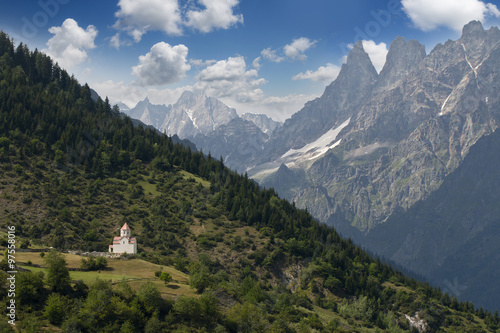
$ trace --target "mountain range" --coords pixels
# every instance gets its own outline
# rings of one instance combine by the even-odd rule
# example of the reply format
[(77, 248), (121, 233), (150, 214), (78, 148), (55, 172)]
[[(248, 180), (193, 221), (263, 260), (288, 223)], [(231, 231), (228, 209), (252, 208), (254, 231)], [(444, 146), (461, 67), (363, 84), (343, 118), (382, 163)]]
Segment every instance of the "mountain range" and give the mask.
[[(450, 248), (445, 248), (455, 239), (468, 239), (466, 230), (457, 230), (449, 242), (437, 242), (432, 254), (405, 256), (397, 246), (383, 246), (373, 241), (382, 229), (386, 239), (396, 242), (398, 228), (410, 228), (406, 221), (413, 220), (412, 207), (427, 200), (440, 201), (445, 208), (446, 196), (438, 196), (441, 187), (465, 161), (471, 149), (480, 139), (494, 133), (500, 121), (500, 65), (500, 31), (495, 26), (486, 31), (480, 22), (472, 21), (464, 27), (460, 39), (436, 45), (429, 54), (418, 41), (397, 37), (391, 45), (383, 69), (378, 74), (360, 41), (354, 45), (336, 80), (326, 87), (322, 96), (308, 103), (283, 124), (268, 129), (254, 118), (238, 117), (235, 111), (215, 103), (207, 103), (208, 97), (181, 98), (174, 106), (164, 107), (161, 112), (141, 112), (140, 119), (161, 129), (175, 129), (181, 137), (188, 138), (204, 151), (223, 157), (227, 165), (250, 176), (265, 187), (273, 187), (283, 196), (328, 225), (333, 225), (341, 234), (411, 270), (418, 272), (443, 287), (456, 276), (444, 277), (436, 272), (442, 268), (445, 252), (449, 262), (454, 254), (464, 250), (465, 243), (457, 242)], [(210, 117), (201, 122), (185, 110), (196, 110), (186, 100), (201, 101), (191, 104), (201, 106)], [(418, 247), (426, 243), (425, 233), (402, 233)], [(500, 309), (499, 301), (491, 302), (478, 296), (474, 301)], [(177, 117), (175, 121), (151, 115), (164, 113)], [(500, 272), (500, 267), (492, 263), (492, 271)], [(127, 114), (137, 117), (133, 113), (144, 101)], [(471, 217), (470, 224), (482, 224)], [(496, 255), (487, 251), (482, 258)], [(219, 112), (225, 116), (212, 121)], [(199, 123), (200, 128), (194, 127), (193, 118)], [(421, 270), (425, 263), (435, 263)], [(169, 125), (179, 123), (185, 127)], [(218, 105), (214, 109), (206, 105)]]
[(247, 169), (247, 162), (256, 158), (262, 151), (264, 146), (276, 128), (280, 127), (282, 124), (262, 114), (251, 114), (247, 113), (239, 116), (234, 108), (229, 107), (216, 98), (210, 97), (202, 92), (185, 91), (174, 105), (156, 105), (151, 103), (147, 97), (131, 109), (123, 103), (118, 103), (120, 111), (134, 119), (138, 119), (147, 125), (151, 125), (161, 132), (171, 136), (175, 135), (182, 139), (186, 139), (194, 143), (198, 149), (208, 152), (217, 158), (222, 156), (226, 165), (240, 171)]

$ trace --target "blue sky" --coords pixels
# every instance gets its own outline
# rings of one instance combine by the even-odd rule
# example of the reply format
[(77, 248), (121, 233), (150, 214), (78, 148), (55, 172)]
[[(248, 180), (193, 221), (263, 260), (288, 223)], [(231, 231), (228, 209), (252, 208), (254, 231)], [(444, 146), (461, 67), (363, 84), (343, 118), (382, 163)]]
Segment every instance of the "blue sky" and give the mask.
[(111, 0), (105, 1), (49, 0), (19, 0), (2, 4), (0, 27), (17, 41), (46, 52), (83, 82), (87, 82), (103, 96), (109, 96), (112, 102), (122, 101), (132, 107), (147, 95), (153, 103), (173, 104), (184, 90), (202, 90), (236, 108), (239, 113), (250, 112), (267, 114), (279, 120), (284, 120), (302, 107), (305, 102), (321, 95), (325, 87), (334, 80), (351, 45), (361, 39), (377, 70), (382, 69), (389, 44), (398, 36), (418, 40), (425, 45), (428, 53), (437, 43), (459, 38), (461, 27), (472, 19), (480, 20), (486, 28), (499, 25), (500, 12), (496, 3), (477, 0), (359, 0), (348, 1), (316, 0)]

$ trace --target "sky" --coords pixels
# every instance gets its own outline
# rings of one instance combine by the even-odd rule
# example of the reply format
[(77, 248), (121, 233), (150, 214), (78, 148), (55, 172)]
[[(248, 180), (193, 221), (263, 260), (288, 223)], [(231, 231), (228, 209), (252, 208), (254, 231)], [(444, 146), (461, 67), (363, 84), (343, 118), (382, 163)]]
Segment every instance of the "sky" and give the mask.
[(173, 104), (185, 90), (200, 91), (218, 98), (241, 114), (246, 112), (267, 114), (276, 120), (283, 121), (302, 108), (305, 103), (321, 95), (326, 87), (336, 78), (350, 49), (356, 41), (361, 40), (376, 69), (381, 71), (390, 44), (398, 36), (417, 40), (426, 46), (428, 54), (436, 44), (460, 38), (462, 26), (472, 20), (480, 20), (485, 28), (500, 25), (500, 1), (460, 0), (355, 0), (348, 1), (320, 0), (88, 0), (17, 0), (3, 3), (0, 15), (0, 28), (11, 36), (16, 43), (21, 42), (48, 54), (82, 83), (87, 83), (103, 97), (108, 96), (112, 103), (122, 102), (131, 107), (147, 96), (155, 104)]

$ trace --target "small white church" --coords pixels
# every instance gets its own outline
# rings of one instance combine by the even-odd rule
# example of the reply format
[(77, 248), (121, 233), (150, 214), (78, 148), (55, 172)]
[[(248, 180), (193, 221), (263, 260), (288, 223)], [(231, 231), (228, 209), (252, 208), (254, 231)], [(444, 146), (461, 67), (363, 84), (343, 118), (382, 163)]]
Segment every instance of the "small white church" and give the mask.
[(109, 252), (118, 254), (122, 253), (135, 254), (137, 253), (137, 242), (136, 237), (131, 237), (131, 230), (127, 223), (125, 223), (120, 230), (120, 236), (114, 237), (112, 245), (109, 245)]

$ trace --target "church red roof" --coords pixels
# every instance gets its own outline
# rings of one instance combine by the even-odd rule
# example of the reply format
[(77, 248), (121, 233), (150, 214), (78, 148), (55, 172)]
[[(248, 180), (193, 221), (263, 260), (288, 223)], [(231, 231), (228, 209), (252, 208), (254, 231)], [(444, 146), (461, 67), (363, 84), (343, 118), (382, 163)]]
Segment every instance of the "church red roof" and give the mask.
[(114, 237), (113, 242), (113, 244), (119, 244), (121, 239), (124, 238), (128, 238), (124, 236), (123, 237), (117, 236), (118, 237)]
[(131, 244), (135, 243), (136, 239), (136, 237), (121, 236), (117, 236), (113, 238), (113, 244), (120, 244), (120, 241), (124, 238), (128, 239), (129, 244)]
[(130, 228), (126, 222), (122, 227), (121, 230), (130, 230)]

